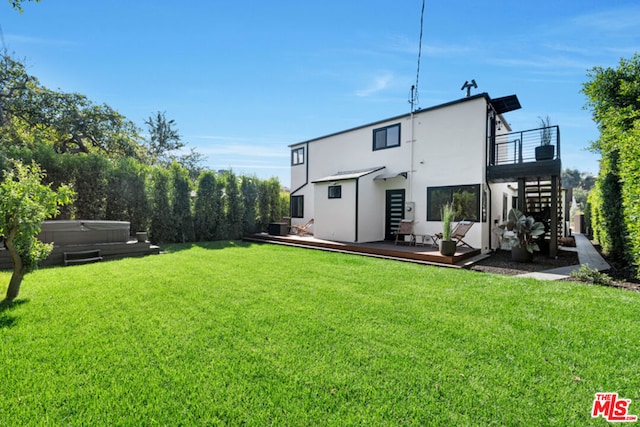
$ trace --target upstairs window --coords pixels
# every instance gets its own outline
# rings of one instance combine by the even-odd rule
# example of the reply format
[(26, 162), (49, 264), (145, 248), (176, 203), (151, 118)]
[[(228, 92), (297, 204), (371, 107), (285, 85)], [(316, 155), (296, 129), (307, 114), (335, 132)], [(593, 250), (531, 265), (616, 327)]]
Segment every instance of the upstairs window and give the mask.
[(292, 150), (292, 155), (291, 164), (293, 165), (297, 165), (304, 164), (304, 147), (300, 147)]
[(400, 123), (393, 125), (373, 130), (373, 151), (389, 148), (396, 147), (400, 146)]

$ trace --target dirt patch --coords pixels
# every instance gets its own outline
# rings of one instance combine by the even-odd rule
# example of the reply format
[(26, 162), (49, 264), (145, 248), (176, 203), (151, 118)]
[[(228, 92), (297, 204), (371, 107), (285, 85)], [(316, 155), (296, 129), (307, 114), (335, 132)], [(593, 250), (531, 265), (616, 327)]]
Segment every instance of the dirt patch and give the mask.
[[(473, 265), (470, 270), (499, 274), (512, 275), (525, 274), (531, 272), (537, 272), (562, 267), (574, 265), (579, 265), (579, 259), (576, 252), (562, 250), (558, 251), (558, 255), (557, 259), (552, 259), (545, 255), (538, 253), (534, 253), (534, 260), (530, 263), (523, 263), (512, 261), (510, 251), (504, 251), (500, 250), (492, 254), (487, 258)], [(598, 245), (593, 245), (613, 268), (603, 272), (610, 276), (615, 282), (610, 285), (604, 285), (621, 288), (636, 292), (640, 292), (640, 282), (637, 278), (633, 277), (633, 269), (619, 263), (602, 253)], [(577, 279), (563, 279), (575, 281)]]
[(573, 265), (579, 265), (578, 253), (574, 252), (560, 250), (556, 259), (551, 258), (547, 255), (535, 252), (533, 261), (529, 263), (524, 263), (512, 261), (510, 251), (499, 250), (491, 255), (487, 258), (473, 265), (470, 270), (488, 272), (497, 274), (514, 275), (523, 274), (531, 272), (536, 272), (558, 268)]

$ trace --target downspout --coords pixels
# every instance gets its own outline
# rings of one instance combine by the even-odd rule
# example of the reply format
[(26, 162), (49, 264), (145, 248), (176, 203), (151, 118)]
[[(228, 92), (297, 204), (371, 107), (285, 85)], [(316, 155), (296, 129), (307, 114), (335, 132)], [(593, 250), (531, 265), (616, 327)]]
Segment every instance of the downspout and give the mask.
[(410, 164), (408, 184), (409, 188), (409, 201), (414, 203), (413, 196), (413, 185), (414, 179), (413, 181), (414, 167), (414, 112), (412, 107), (410, 117)]
[(488, 239), (488, 246), (489, 250), (492, 250), (492, 193), (488, 178), (488, 169), (489, 155), (495, 142), (495, 130), (491, 130), (491, 135), (489, 132), (490, 113), (492, 113), (492, 108), (488, 105), (485, 123), (485, 157), (484, 161), (485, 177), (484, 177), (487, 190), (487, 199), (485, 203), (487, 211), (487, 217), (488, 225), (487, 229)]
[(357, 243), (358, 241), (358, 236), (359, 214), (359, 178), (356, 178), (355, 187), (355, 237), (354, 242)]

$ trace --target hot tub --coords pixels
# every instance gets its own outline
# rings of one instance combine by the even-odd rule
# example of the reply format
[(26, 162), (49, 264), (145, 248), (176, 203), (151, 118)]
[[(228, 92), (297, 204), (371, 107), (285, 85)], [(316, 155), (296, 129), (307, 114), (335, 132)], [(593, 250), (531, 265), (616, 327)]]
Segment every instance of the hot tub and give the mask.
[(57, 246), (77, 245), (101, 243), (125, 243), (129, 241), (130, 237), (130, 223), (125, 221), (87, 220), (52, 220), (43, 222), (41, 232), (38, 236), (40, 240), (46, 243), (53, 243)]

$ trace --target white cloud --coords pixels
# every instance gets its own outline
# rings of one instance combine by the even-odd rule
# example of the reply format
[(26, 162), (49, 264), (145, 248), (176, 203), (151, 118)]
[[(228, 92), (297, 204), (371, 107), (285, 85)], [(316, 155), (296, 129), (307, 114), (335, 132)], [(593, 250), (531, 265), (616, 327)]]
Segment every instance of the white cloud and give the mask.
[(573, 23), (579, 27), (585, 28), (594, 33), (619, 34), (625, 36), (637, 34), (638, 22), (640, 22), (640, 9), (636, 6), (615, 9), (580, 15), (573, 19)]
[(390, 72), (386, 72), (373, 78), (369, 85), (363, 89), (357, 90), (355, 94), (359, 97), (367, 97), (373, 95), (386, 89), (390, 84), (393, 80), (393, 74)]

